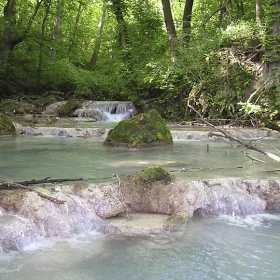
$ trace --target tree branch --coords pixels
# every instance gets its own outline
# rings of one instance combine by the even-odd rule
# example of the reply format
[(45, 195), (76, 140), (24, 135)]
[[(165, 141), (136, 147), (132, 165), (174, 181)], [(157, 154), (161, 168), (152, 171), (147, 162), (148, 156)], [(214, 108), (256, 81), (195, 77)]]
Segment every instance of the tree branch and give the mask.
[[(190, 104), (189, 100), (187, 106), (188, 107), (194, 111), (199, 117), (201, 122), (202, 122), (208, 126), (209, 126), (222, 133), (223, 134), (219, 136), (221, 137), (222, 136), (226, 138), (234, 141), (238, 143), (242, 146), (249, 150), (252, 150), (264, 155), (280, 163), (280, 157), (277, 156), (271, 153), (260, 149), (252, 145), (245, 143), (238, 138), (232, 135), (224, 129), (217, 127), (210, 123), (205, 120), (204, 119), (200, 113), (191, 105)], [(210, 131), (209, 135), (211, 138), (211, 134), (214, 135)], [(247, 157), (247, 154), (246, 153), (242, 153), (245, 154)]]
[(10, 182), (5, 182), (0, 185), (0, 188), (11, 189), (21, 189), (34, 192), (38, 194), (41, 197), (57, 204), (63, 204), (66, 202), (61, 200), (60, 200), (50, 196), (48, 196), (38, 191), (26, 186), (22, 185), (18, 183)]

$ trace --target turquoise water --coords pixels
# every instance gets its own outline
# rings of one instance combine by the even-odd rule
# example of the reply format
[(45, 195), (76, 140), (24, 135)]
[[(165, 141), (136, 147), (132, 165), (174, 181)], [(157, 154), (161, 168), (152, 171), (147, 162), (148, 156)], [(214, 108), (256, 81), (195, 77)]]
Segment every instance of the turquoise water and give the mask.
[(45, 239), (29, 244), (21, 251), (17, 251), (0, 254), (0, 279), (20, 279), (40, 279), (44, 280), (55, 279), (81, 280), (100, 279), (104, 280), (143, 279), (155, 280), (162, 279), (198, 279), (221, 279), (225, 280), (240, 279), (262, 280), (267, 279), (279, 279), (280, 217), (278, 213), (249, 216), (245, 219), (233, 219), (229, 217), (195, 217), (187, 224), (181, 227), (178, 231), (168, 235), (125, 237), (106, 237), (93, 232), (71, 238), (67, 240)]
[[(177, 178), (185, 180), (195, 180), (211, 178), (232, 177), (261, 178), (278, 178), (279, 172), (278, 164), (256, 153), (250, 154), (259, 159), (266, 160), (265, 164), (253, 161), (225, 143), (221, 142), (189, 141), (175, 140), (173, 145), (166, 147), (143, 150), (128, 150), (102, 146), (104, 139), (100, 138), (90, 138), (86, 139), (76, 138), (28, 136), (22, 136), (12, 137), (0, 137), (0, 180), (20, 181), (50, 177), (55, 178), (78, 178), (89, 179), (95, 182), (103, 182), (111, 178), (113, 173), (120, 176), (139, 171), (146, 167), (160, 165), (165, 167), (174, 174)], [(269, 147), (279, 143), (275, 140), (269, 140)]]
[[(274, 212), (234, 218), (228, 216), (212, 217), (195, 216), (188, 224), (184, 225), (177, 231), (167, 235), (111, 237), (93, 232), (76, 235), (69, 239), (41, 238), (27, 242), (19, 250), (0, 252), (0, 280), (47, 279), (78, 279), (82, 280), (93, 279), (111, 280), (116, 279), (199, 279), (229, 279), (279, 279), (280, 271), (279, 261), (280, 257), (280, 213)], [(121, 176), (141, 170), (146, 167), (160, 165), (164, 166), (178, 178), (185, 180), (196, 180), (221, 177), (271, 178), (279, 178), (279, 165), (255, 153), (251, 154), (267, 162), (265, 164), (252, 161), (226, 144), (221, 142), (175, 140), (173, 146), (143, 150), (129, 150), (104, 147), (102, 138), (81, 139), (77, 138), (20, 136), (16, 137), (0, 137), (0, 180), (18, 181), (47, 178), (83, 178), (95, 182), (107, 182), (112, 180), (112, 173)], [(277, 140), (267, 140), (261, 147), (276, 151), (279, 144)], [(0, 220), (0, 232), (5, 223)]]

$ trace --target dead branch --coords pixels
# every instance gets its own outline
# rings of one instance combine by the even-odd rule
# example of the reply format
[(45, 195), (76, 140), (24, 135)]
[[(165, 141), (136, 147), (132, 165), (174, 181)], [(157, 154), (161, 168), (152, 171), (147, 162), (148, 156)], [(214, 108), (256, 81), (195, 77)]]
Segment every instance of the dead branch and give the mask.
[[(249, 150), (252, 150), (264, 155), (280, 163), (280, 157), (277, 156), (271, 153), (258, 148), (250, 144), (245, 143), (238, 138), (232, 135), (227, 131), (224, 129), (222, 129), (206, 121), (198, 111), (191, 105), (190, 104), (188, 100), (187, 108), (188, 107), (194, 111), (199, 117), (201, 122), (202, 122), (208, 126), (209, 126), (223, 134), (218, 136), (221, 137), (221, 136), (234, 141), (238, 143), (242, 146)], [(215, 133), (209, 133), (209, 136), (213, 135)], [(247, 156), (247, 155), (245, 152), (244, 154)]]
[(48, 184), (60, 183), (64, 182), (77, 181), (84, 181), (84, 179), (82, 178), (71, 179), (67, 178), (63, 179), (49, 179), (52, 177), (46, 177), (46, 178), (38, 180), (33, 179), (29, 181), (17, 182), (15, 183), (26, 186), (32, 185), (43, 184), (47, 183)]
[(6, 189), (21, 189), (34, 192), (38, 194), (41, 197), (57, 204), (63, 204), (66, 202), (61, 200), (60, 200), (50, 196), (48, 196), (38, 191), (31, 188), (18, 183), (12, 182), (5, 182), (1, 184), (0, 187)]
[(247, 102), (248, 103), (250, 103), (255, 96), (259, 93), (261, 92), (263, 93), (265, 91), (270, 90), (268, 89), (272, 88), (273, 84), (273, 82), (274, 81), (270, 80), (264, 83), (252, 93), (251, 94), (248, 99)]
[(126, 206), (124, 200), (122, 193), (120, 189), (121, 185), (121, 181), (119, 176), (115, 174), (113, 174), (114, 177), (118, 179), (118, 191), (119, 199), (123, 206), (125, 214), (126, 214), (127, 220), (131, 220), (131, 218), (130, 217)]

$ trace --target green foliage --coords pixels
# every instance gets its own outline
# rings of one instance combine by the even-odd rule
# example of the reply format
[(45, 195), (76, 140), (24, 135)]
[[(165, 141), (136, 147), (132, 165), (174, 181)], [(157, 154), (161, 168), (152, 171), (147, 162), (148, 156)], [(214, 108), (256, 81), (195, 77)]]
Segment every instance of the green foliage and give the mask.
[(10, 99), (6, 99), (6, 100), (0, 103), (0, 112), (10, 112), (14, 110), (20, 106), (21, 104), (21, 102), (14, 100)]
[(260, 105), (256, 105), (249, 102), (244, 103), (240, 102), (237, 104), (241, 105), (241, 107), (240, 111), (242, 111), (249, 115), (252, 114), (261, 114), (262, 110), (261, 106)]
[(259, 26), (253, 21), (238, 21), (228, 25), (226, 29), (221, 31), (221, 45), (231, 47), (229, 46), (236, 45), (246, 47), (254, 47), (262, 43), (265, 35), (265, 30)]
[(15, 132), (15, 128), (12, 122), (9, 118), (10, 117), (8, 117), (2, 113), (0, 113), (0, 135), (3, 134), (14, 134)]
[[(260, 62), (258, 55), (249, 58), (247, 54), (257, 47), (265, 46), (269, 52), (265, 59), (269, 61), (279, 61), (279, 43), (273, 33), (279, 14), (272, 1), (262, 1), (264, 16), (264, 26), (257, 25), (255, 21), (255, 1), (243, 1), (244, 13), (235, 0), (225, 9), (220, 8), (226, 4), (222, 1), (194, 1), (192, 17), (192, 31), (190, 44), (186, 47), (182, 39), (182, 20), (184, 1), (173, 1), (172, 6), (178, 39), (174, 42), (177, 48), (177, 59), (175, 63), (171, 62), (170, 57), (167, 32), (164, 28), (164, 21), (160, 1), (151, 0), (135, 1), (124, 0), (118, 1), (121, 6), (127, 31), (128, 46), (124, 49), (120, 48), (119, 28), (111, 1), (105, 1), (108, 6), (97, 63), (94, 69), (90, 69), (89, 64), (94, 49), (103, 0), (63, 1), (52, 1), (43, 33), (42, 24), (46, 14), (46, 5), (41, 5), (36, 14), (36, 1), (15, 1), (15, 16), (10, 23), (5, 21), (3, 10), (0, 16), (0, 51), (5, 49), (4, 43), (7, 38), (13, 38), (12, 43), (18, 41), (7, 57), (8, 61), (0, 71), (0, 95), (6, 98), (14, 92), (19, 94), (34, 93), (38, 94), (47, 91), (60, 91), (64, 93), (64, 99), (72, 98), (102, 100), (132, 100), (141, 106), (142, 100), (155, 99), (153, 106), (157, 108), (164, 117), (174, 120), (185, 118), (185, 106), (188, 99), (192, 99), (203, 114), (219, 117), (235, 116), (237, 103), (244, 101), (254, 76), (254, 62)], [(279, 110), (279, 97), (273, 104), (266, 105), (270, 109)], [(124, 66), (123, 57), (129, 54), (129, 64)], [(61, 24), (57, 30), (54, 24), (59, 20)], [(8, 1), (0, 0), (2, 8)], [(274, 72), (277, 80), (278, 71)], [(8, 86), (14, 88), (6, 90)]]

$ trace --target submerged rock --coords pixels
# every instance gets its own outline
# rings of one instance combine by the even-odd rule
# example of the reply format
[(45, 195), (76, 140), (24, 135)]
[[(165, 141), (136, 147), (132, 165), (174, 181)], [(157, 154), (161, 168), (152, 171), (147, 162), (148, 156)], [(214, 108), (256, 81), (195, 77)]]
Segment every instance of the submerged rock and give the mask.
[(15, 127), (13, 123), (10, 119), (10, 118), (5, 115), (6, 114), (0, 113), (0, 135), (11, 134), (15, 134), (16, 132)]
[(172, 136), (169, 128), (165, 120), (160, 116), (156, 110), (152, 110), (147, 113), (140, 114), (131, 119), (120, 121), (115, 128), (110, 130), (106, 139), (104, 142), (105, 146), (123, 147), (132, 148), (144, 148), (158, 146), (162, 146), (169, 145), (173, 143)]

